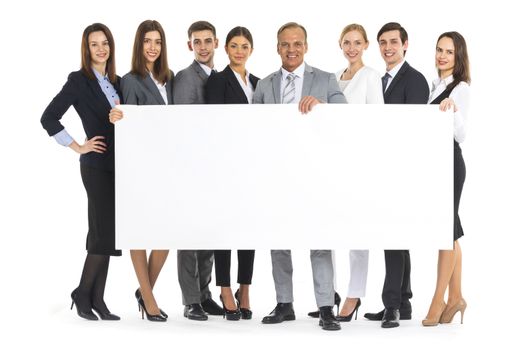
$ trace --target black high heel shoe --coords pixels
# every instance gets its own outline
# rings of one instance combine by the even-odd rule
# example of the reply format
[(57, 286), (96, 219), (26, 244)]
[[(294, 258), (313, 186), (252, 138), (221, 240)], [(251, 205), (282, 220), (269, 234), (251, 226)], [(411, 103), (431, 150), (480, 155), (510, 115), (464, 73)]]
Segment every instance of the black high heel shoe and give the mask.
[(240, 294), (239, 288), (235, 293), (235, 295), (234, 296), (237, 301), (237, 306), (241, 313), (241, 318), (244, 319), (248, 320), (252, 318), (252, 311), (249, 309), (240, 307), (240, 299), (239, 292)]
[(354, 309), (349, 315), (345, 316), (336, 316), (336, 319), (341, 322), (350, 322), (352, 319), (355, 312), (355, 318), (357, 321), (357, 316), (358, 310), (361, 305), (361, 301), (359, 297), (356, 304), (356, 305)]
[[(136, 298), (139, 305), (139, 312), (141, 307), (140, 303), (140, 300), (142, 300), (142, 296), (139, 287), (135, 292), (135, 298)], [(161, 309), (159, 307), (160, 313), (164, 318), (168, 319), (168, 315)]]
[(231, 310), (227, 309), (224, 303), (224, 301), (222, 297), (222, 295), (220, 295), (220, 300), (223, 306), (224, 314), (223, 313), (223, 318), (225, 318), (228, 320), (232, 321), (236, 321), (240, 320), (241, 316), (241, 312), (237, 307), (235, 310)]
[(120, 320), (120, 317), (116, 315), (111, 313), (105, 304), (105, 303), (102, 299), (102, 303), (98, 308), (92, 300), (92, 308), (99, 316), (101, 320), (108, 320), (113, 321)]
[(76, 289), (72, 291), (71, 296), (72, 301), (71, 306), (71, 310), (72, 310), (74, 304), (76, 307), (78, 316), (87, 320), (89, 320), (93, 321), (98, 320), (98, 317), (93, 313), (91, 309), (87, 310), (81, 310), (79, 306), (77, 289)]
[(167, 319), (162, 315), (160, 314), (153, 315), (149, 314), (145, 306), (144, 300), (141, 296), (139, 300), (138, 298), (139, 309), (142, 313), (142, 319), (144, 319), (144, 311), (146, 314), (146, 316), (149, 321), (158, 322), (166, 322)]
[[(337, 308), (337, 316), (339, 313), (339, 307), (341, 302), (341, 298), (339, 294), (336, 292), (335, 291), (334, 298), (334, 304)], [(313, 318), (319, 318), (319, 315), (320, 313), (318, 309), (317, 311), (309, 312), (308, 315), (309, 316)]]

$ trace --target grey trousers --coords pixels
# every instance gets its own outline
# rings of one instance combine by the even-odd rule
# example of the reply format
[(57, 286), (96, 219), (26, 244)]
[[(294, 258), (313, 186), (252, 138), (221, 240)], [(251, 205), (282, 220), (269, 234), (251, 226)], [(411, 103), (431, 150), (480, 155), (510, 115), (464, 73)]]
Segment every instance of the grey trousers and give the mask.
[(208, 286), (211, 281), (211, 276), (214, 258), (212, 250), (177, 250), (178, 272), (178, 278), (182, 294), (182, 301), (183, 305), (187, 305), (199, 303), (207, 299), (211, 298), (211, 293)]
[[(311, 250), (310, 254), (316, 302), (318, 307), (334, 305), (334, 274), (331, 250)], [(276, 298), (278, 303), (288, 303), (293, 302), (293, 283), (292, 279), (293, 271), (291, 252), (290, 250), (271, 250), (272, 266), (272, 270), (276, 293)]]

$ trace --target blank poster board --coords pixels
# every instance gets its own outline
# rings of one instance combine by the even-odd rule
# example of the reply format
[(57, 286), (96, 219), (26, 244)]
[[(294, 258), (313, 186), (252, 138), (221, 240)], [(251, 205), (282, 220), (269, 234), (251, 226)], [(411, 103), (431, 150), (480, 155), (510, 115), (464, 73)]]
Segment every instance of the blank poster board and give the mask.
[(116, 126), (116, 245), (122, 249), (144, 248), (197, 249), (342, 249), (407, 249), (416, 248), (451, 249), (453, 240), (453, 114), (439, 111), (437, 106), (421, 105), (346, 105), (322, 104), (306, 115), (302, 115), (295, 105), (228, 105), (120, 106), (125, 116)]

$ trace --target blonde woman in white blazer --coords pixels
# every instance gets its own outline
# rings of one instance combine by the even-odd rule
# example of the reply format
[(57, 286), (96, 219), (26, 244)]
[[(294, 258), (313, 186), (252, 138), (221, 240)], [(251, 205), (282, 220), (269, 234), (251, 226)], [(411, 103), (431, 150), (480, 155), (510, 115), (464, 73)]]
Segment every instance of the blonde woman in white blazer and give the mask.
[[(341, 89), (346, 97), (348, 103), (353, 104), (384, 104), (381, 79), (380, 75), (376, 70), (364, 65), (362, 56), (369, 44), (365, 29), (360, 24), (350, 24), (343, 29), (340, 36), (339, 43), (344, 56), (348, 62), (348, 66), (336, 73), (336, 77)], [(351, 320), (355, 314), (356, 319), (358, 309), (361, 304), (361, 298), (365, 296), (368, 270), (369, 250), (349, 250), (350, 268), (350, 279), (346, 298), (344, 303), (337, 318), (340, 321), (347, 322)]]

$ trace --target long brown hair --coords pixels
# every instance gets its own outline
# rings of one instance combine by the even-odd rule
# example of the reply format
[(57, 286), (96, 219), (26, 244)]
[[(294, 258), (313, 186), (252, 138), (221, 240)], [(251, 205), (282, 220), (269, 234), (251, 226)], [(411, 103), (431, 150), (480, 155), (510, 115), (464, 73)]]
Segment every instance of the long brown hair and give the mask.
[(109, 57), (106, 63), (106, 73), (112, 84), (116, 83), (115, 53), (115, 43), (111, 32), (108, 27), (100, 23), (94, 23), (85, 28), (82, 36), (81, 49), (81, 69), (88, 78), (95, 80), (96, 78), (92, 70), (92, 59), (89, 47), (89, 36), (91, 33), (101, 31), (107, 38), (110, 50)]
[(450, 38), (453, 42), (454, 46), (454, 62), (455, 62), (452, 75), (453, 75), (454, 81), (447, 86), (447, 90), (451, 90), (463, 81), (470, 84), (471, 80), (470, 75), (470, 67), (468, 54), (466, 42), (463, 36), (459, 33), (455, 31), (450, 31), (442, 34), (437, 38), (436, 46), (440, 39), (444, 37)]
[(170, 72), (168, 64), (166, 39), (164, 31), (160, 23), (154, 20), (146, 20), (141, 23), (137, 29), (133, 47), (131, 72), (144, 78), (148, 73), (146, 66), (146, 60), (143, 53), (144, 45), (144, 41), (146, 33), (154, 31), (159, 31), (161, 38), (161, 50), (160, 55), (154, 63), (153, 71), (151, 72), (156, 80), (164, 84), (170, 79)]

